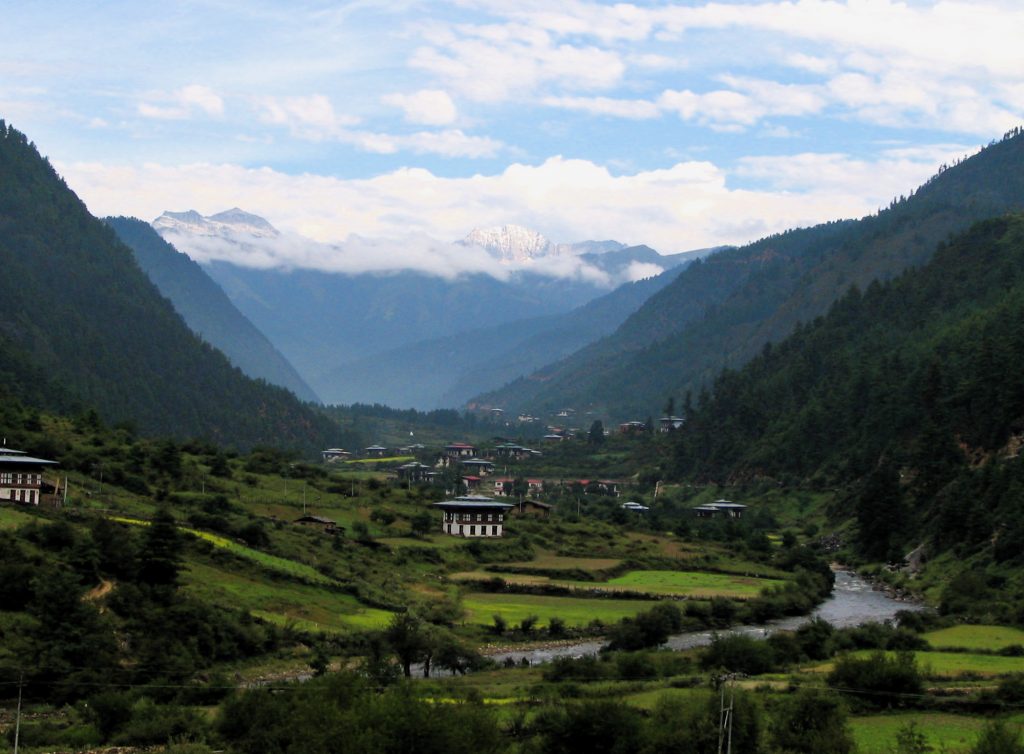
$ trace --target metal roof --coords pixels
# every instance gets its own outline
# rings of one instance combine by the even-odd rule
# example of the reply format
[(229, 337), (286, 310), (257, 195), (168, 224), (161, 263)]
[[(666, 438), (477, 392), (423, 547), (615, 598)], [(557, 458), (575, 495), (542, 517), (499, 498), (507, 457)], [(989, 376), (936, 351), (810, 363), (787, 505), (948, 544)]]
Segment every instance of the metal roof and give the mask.
[(29, 456), (20, 451), (14, 451), (4, 448), (0, 450), (0, 465), (5, 463), (12, 464), (49, 465), (59, 465), (56, 461), (41, 459)]

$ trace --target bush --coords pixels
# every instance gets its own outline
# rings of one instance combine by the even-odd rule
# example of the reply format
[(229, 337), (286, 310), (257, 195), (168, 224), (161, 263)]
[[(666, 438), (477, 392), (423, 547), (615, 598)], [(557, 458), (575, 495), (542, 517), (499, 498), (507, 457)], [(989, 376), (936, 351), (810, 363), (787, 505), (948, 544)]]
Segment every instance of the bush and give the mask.
[(878, 651), (862, 659), (850, 655), (840, 658), (826, 680), (829, 685), (841, 691), (848, 690), (857, 693), (859, 699), (877, 706), (902, 706), (908, 702), (906, 695), (917, 695), (923, 692), (923, 682), (912, 652), (897, 652), (893, 654)]
[(720, 669), (752, 675), (759, 675), (776, 669), (776, 661), (772, 647), (766, 642), (742, 635), (715, 636), (710, 646), (705, 649), (701, 657), (701, 667), (707, 670)]

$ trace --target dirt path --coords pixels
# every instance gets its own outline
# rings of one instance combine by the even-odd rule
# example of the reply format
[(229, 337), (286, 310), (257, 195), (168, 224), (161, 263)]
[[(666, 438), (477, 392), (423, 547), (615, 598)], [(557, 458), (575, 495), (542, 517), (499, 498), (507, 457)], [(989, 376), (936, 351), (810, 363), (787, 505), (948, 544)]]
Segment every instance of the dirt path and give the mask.
[(113, 584), (110, 580), (102, 579), (100, 584), (95, 587), (84, 594), (82, 599), (86, 601), (95, 601), (101, 599), (110, 593), (113, 589)]

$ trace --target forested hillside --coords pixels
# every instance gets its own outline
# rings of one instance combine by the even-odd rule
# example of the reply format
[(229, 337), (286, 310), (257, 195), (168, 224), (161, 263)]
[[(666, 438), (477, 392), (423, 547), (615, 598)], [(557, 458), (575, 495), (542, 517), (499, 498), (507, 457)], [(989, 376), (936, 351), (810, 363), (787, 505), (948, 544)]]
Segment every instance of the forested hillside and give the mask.
[(834, 223), (772, 236), (737, 250), (724, 252), (685, 270), (674, 283), (649, 300), (611, 336), (558, 363), (479, 399), (511, 409), (543, 410), (564, 406), (603, 409), (616, 418), (636, 418), (659, 410), (670, 396), (678, 397), (711, 381), (723, 366), (742, 364), (758, 353), (765, 343), (783, 338), (798, 324), (821, 314), (854, 283), (864, 288), (874, 279), (886, 279), (929, 259), (938, 242), (980, 220), (1024, 207), (1024, 135), (1018, 129), (969, 159), (942, 171), (909, 197), (896, 199), (889, 208), (858, 221)]
[(22, 133), (0, 122), (0, 315), (0, 367), (7, 390), (36, 406), (50, 408), (95, 407), (108, 422), (129, 421), (145, 433), (175, 436), (205, 436), (217, 442), (245, 447), (263, 443), (312, 449), (331, 441), (335, 425), (282, 389), (246, 377), (220, 353), (193, 334), (132, 259), (132, 254), (105, 224), (93, 217)]
[(117, 217), (105, 219), (121, 240), (131, 249), (138, 264), (165, 297), (169, 299), (190, 328), (223, 353), (247, 375), (289, 389), (304, 401), (319, 402), (318, 397), (284, 357), (254, 325), (237, 310), (226, 295), (198, 264), (166, 242), (148, 223), (134, 218)]
[(940, 246), (931, 262), (886, 283), (871, 283), (864, 292), (854, 287), (827, 312), (737, 371), (724, 371), (694, 408), (686, 401), (687, 424), (672, 437), (673, 457), (667, 469), (676, 478), (730, 481), (770, 478), (785, 484), (809, 479), (816, 486), (852, 485), (847, 507), (836, 515), (857, 518), (861, 553), (875, 559), (899, 556), (921, 541), (930, 540), (939, 552), (955, 546), (961, 556), (982, 551), (997, 562), (1019, 561), (1024, 549), (1024, 462), (1017, 457), (1024, 424), (1024, 229), (1024, 216), (1015, 215), (980, 223)]

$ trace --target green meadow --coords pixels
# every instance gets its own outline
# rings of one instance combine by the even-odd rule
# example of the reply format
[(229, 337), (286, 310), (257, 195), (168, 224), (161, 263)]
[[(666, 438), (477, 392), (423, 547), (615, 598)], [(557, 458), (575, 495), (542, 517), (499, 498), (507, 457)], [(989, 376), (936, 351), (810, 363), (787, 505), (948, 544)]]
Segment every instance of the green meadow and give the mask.
[(982, 650), (997, 651), (1012, 645), (1024, 645), (1024, 630), (1012, 627), (992, 625), (960, 625), (924, 633), (923, 638), (935, 649), (950, 648), (961, 648), (971, 650)]
[(370, 629), (382, 627), (390, 620), (392, 613), (363, 605), (353, 596), (292, 582), (278, 583), (196, 562), (189, 562), (182, 581), (186, 590), (212, 603), (248, 611), (255, 616), (280, 625), (292, 625), (304, 630), (331, 632), (344, 632), (356, 629)]
[(512, 626), (530, 616), (537, 616), (539, 626), (546, 626), (552, 617), (558, 617), (571, 626), (584, 626), (596, 619), (606, 623), (614, 622), (651, 608), (656, 602), (645, 600), (588, 599), (500, 593), (495, 594), (475, 592), (464, 595), (463, 604), (468, 622), (486, 625), (492, 624), (494, 614), (500, 615)]
[[(962, 754), (970, 751), (986, 722), (986, 718), (965, 715), (925, 712), (909, 712), (905, 713), (855, 716), (850, 719), (850, 725), (857, 747), (858, 754), (890, 754), (896, 750), (897, 734), (913, 722), (916, 726), (916, 730), (924, 736), (928, 745), (935, 751), (944, 754)], [(1011, 725), (1019, 729), (1020, 721), (1011, 721)]]
[(496, 569), (492, 571), (478, 571), (455, 573), (451, 579), (464, 582), (483, 581), (498, 577), (509, 584), (530, 586), (543, 585), (559, 586), (581, 591), (596, 590), (656, 595), (681, 598), (708, 598), (717, 596), (744, 599), (756, 597), (768, 588), (782, 585), (784, 581), (773, 579), (762, 579), (709, 572), (642, 570), (633, 571), (605, 581), (583, 581), (554, 579), (537, 574), (503, 573)]

